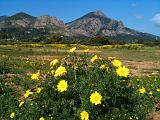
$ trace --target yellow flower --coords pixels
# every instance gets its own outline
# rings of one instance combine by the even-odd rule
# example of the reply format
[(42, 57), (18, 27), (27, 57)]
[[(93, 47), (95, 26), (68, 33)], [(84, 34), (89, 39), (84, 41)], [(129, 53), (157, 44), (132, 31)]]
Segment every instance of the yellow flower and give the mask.
[(10, 118), (14, 118), (15, 117), (15, 113), (13, 112), (10, 114)]
[(90, 61), (93, 63), (97, 60), (98, 60), (98, 56), (96, 55), (92, 57)]
[(155, 89), (158, 91), (156, 92), (160, 92), (160, 89), (159, 88)]
[(42, 116), (39, 120), (45, 120)]
[(113, 60), (112, 63), (115, 67), (120, 67), (122, 64), (122, 62), (118, 60)]
[(132, 117), (130, 117), (129, 120), (132, 120)]
[(24, 95), (25, 98), (30, 97), (28, 96), (34, 93), (30, 91), (32, 90), (27, 90)]
[(40, 71), (36, 72), (38, 73), (32, 74), (31, 79), (34, 80), (39, 80)]
[(104, 65), (102, 65), (99, 67), (101, 70), (105, 70), (109, 68), (108, 67)]
[(80, 114), (81, 120), (89, 120), (89, 116), (88, 112), (84, 111), (83, 110)]
[(51, 70), (51, 73), (54, 77), (55, 70), (53, 70), (55, 69)]
[(50, 69), (51, 71), (53, 68), (53, 66), (51, 66)]
[(78, 67), (77, 64), (74, 64), (73, 68), (74, 68), (75, 71)]
[(52, 67), (59, 63), (58, 59), (55, 59), (50, 62), (50, 67)]
[(22, 101), (21, 103), (20, 101), (19, 107), (21, 107), (24, 103), (24, 101)]
[(123, 67), (119, 67), (116, 69), (116, 73), (121, 77), (127, 77), (129, 74), (129, 69), (124, 66)]
[(36, 92), (39, 93), (41, 92), (43, 88), (37, 88)]
[(76, 48), (77, 47), (74, 47), (70, 49), (69, 52), (71, 53), (75, 52)]
[(85, 52), (83, 53), (88, 53), (89, 51), (89, 49), (87, 49), (83, 51)]
[(152, 95), (154, 93), (151, 91), (150, 90), (149, 95)]
[(108, 60), (112, 60), (116, 59), (116, 57), (108, 57)]
[(64, 76), (67, 72), (65, 67), (61, 66), (60, 67), (59, 66), (55, 72), (55, 76), (54, 74), (55, 77), (61, 76)]
[(62, 80), (58, 83), (57, 88), (59, 92), (62, 92), (67, 91), (68, 84), (67, 86), (67, 81), (63, 80)]
[(142, 94), (146, 93), (146, 91), (144, 87), (143, 87), (139, 89), (139, 92)]
[(101, 94), (96, 91), (95, 92), (91, 94), (90, 98), (90, 102), (93, 104), (98, 105), (96, 104), (101, 104), (102, 97)]

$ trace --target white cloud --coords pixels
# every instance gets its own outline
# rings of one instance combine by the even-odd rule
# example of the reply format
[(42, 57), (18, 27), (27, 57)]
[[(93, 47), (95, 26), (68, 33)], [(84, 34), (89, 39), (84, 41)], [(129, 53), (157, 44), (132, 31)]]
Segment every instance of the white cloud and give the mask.
[(156, 26), (160, 26), (160, 13), (159, 13), (154, 16), (153, 17), (151, 20), (155, 23)]
[(137, 4), (136, 3), (132, 3), (131, 6), (133, 7), (137, 7)]
[(135, 15), (136, 19), (142, 20), (143, 18), (144, 20), (144, 16), (140, 15), (136, 15), (136, 17)]

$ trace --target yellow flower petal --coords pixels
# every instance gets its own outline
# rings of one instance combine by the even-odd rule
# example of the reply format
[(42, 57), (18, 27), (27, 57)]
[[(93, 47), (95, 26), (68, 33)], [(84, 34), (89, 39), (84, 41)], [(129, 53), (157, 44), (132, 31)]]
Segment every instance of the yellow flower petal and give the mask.
[(34, 80), (39, 80), (40, 72), (41, 71), (36, 72), (38, 73), (32, 74), (31, 79)]
[(67, 72), (65, 67), (61, 66), (60, 67), (59, 66), (55, 72), (55, 76), (54, 74), (55, 77), (61, 76), (64, 76)]
[(152, 95), (154, 93), (151, 91), (150, 90), (149, 95)]
[(22, 101), (21, 103), (20, 101), (19, 107), (21, 107), (24, 103), (24, 101)]
[(87, 49), (83, 51), (85, 52), (83, 53), (88, 53), (89, 51), (89, 49)]
[(57, 88), (59, 92), (62, 92), (67, 91), (68, 85), (67, 86), (67, 81), (63, 80), (62, 80), (58, 83)]
[(99, 67), (101, 70), (105, 70), (109, 68), (108, 67), (104, 65), (102, 65)]
[(80, 114), (81, 120), (89, 120), (89, 116), (88, 112), (84, 111), (83, 110)]
[(127, 77), (129, 74), (129, 69), (124, 66), (122, 67), (118, 67), (116, 70), (116, 74), (117, 72), (118, 76), (123, 77)]
[(77, 47), (74, 47), (70, 49), (69, 52), (71, 53), (75, 52), (76, 48)]
[(55, 72), (54, 68), (52, 71), (51, 69), (51, 73), (54, 77)]
[(122, 62), (118, 60), (116, 60), (116, 59), (112, 61), (112, 64), (116, 67), (120, 67), (122, 64)]
[(101, 104), (102, 97), (101, 94), (96, 91), (95, 92), (91, 94), (90, 99), (90, 101), (91, 103), (96, 105)]
[(116, 57), (108, 57), (108, 60), (112, 60), (116, 59)]
[(39, 93), (41, 92), (43, 88), (37, 88), (36, 92)]
[(158, 91), (156, 92), (160, 92), (160, 89), (159, 88), (155, 89)]
[(55, 59), (50, 62), (50, 67), (52, 67), (59, 63), (58, 59)]
[(14, 118), (15, 117), (15, 113), (13, 112), (10, 114), (10, 118)]
[(24, 95), (25, 99), (26, 98), (30, 97), (28, 96), (34, 93), (30, 91), (32, 90), (27, 90)]
[(42, 116), (39, 120), (45, 120)]
[(139, 92), (142, 94), (146, 93), (146, 91), (144, 87), (143, 87), (139, 89)]
[(98, 56), (96, 55), (92, 57), (90, 61), (92, 62), (90, 63), (94, 63), (97, 59), (98, 61)]

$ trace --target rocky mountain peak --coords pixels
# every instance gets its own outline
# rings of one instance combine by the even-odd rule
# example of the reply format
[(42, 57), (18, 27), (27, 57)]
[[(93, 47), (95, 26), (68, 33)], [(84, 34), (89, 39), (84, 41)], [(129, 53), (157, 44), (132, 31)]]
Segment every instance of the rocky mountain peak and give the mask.
[(125, 33), (124, 28), (123, 22), (108, 18), (103, 12), (99, 11), (93, 11), (95, 12), (91, 12), (78, 19), (67, 24), (68, 29), (75, 32), (75, 34), (80, 34), (84, 36), (91, 37), (99, 35), (106, 36), (115, 36), (119, 33)]
[(20, 12), (8, 18), (17, 20), (24, 19), (35, 19), (37, 17), (35, 17), (23, 12)]
[(24, 27), (28, 27), (35, 21), (36, 17), (35, 17), (23, 12), (20, 12), (14, 15), (10, 16), (9, 16), (6, 18), (0, 21), (0, 28), (15, 28)]
[(93, 12), (88, 13), (88, 15), (92, 15), (102, 17), (106, 17), (106, 16), (102, 11), (98, 10)]
[(124, 25), (122, 21), (120, 21), (118, 22), (119, 26), (120, 27), (124, 27)]
[(63, 21), (57, 19), (56, 17), (52, 16), (44, 15), (46, 16), (42, 16), (38, 17), (37, 18), (33, 26), (36, 28), (46, 28), (44, 27), (52, 28), (54, 26), (60, 27), (64, 27), (65, 25)]

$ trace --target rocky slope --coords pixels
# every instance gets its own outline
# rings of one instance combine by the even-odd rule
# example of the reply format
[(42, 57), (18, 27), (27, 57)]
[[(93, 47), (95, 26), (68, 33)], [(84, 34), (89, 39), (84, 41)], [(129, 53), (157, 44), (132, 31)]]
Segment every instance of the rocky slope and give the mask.
[(96, 11), (87, 14), (78, 19), (73, 21), (66, 24), (68, 29), (74, 33), (76, 35), (82, 35), (88, 37), (100, 36), (111, 37), (122, 36), (127, 36), (133, 38), (147, 38), (155, 39), (155, 36), (150, 34), (139, 32), (135, 30), (125, 27), (122, 21), (118, 21), (113, 19), (108, 18), (105, 14), (100, 11)]

